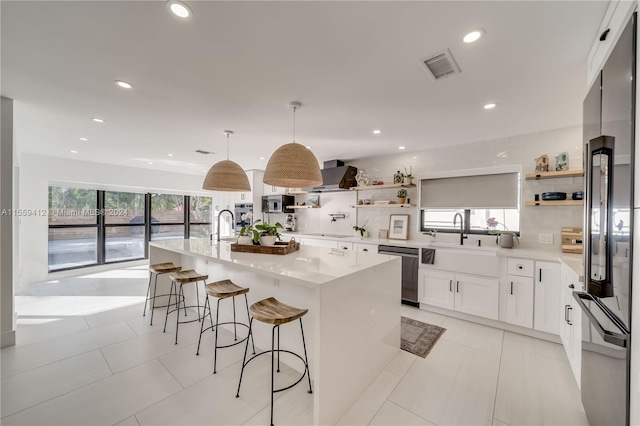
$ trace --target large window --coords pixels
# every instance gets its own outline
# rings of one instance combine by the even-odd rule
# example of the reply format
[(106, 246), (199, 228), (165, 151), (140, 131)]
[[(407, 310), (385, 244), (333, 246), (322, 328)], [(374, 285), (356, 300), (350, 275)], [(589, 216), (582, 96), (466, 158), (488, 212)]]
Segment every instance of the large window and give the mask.
[(440, 177), (422, 180), (420, 197), (421, 215), (421, 231), (436, 230), (446, 232), (459, 232), (460, 226), (459, 220), (454, 227), (454, 217), (458, 212), (463, 218), (463, 229), (465, 233), (488, 234), (487, 222), (488, 218), (493, 218), (500, 224), (494, 229), (503, 230), (509, 230), (518, 233), (520, 229), (520, 213), (519, 209), (520, 189), (520, 173), (514, 172), (498, 173), (494, 172), (476, 175)]
[(62, 187), (49, 187), (49, 212), (48, 219), (49, 223), (48, 256), (49, 270), (63, 269), (81, 266), (94, 265), (98, 263), (98, 235), (97, 192), (92, 190)]
[(148, 257), (148, 241), (153, 240), (193, 238), (207, 237), (211, 232), (211, 211), (212, 199), (208, 197), (165, 194), (148, 194), (95, 190), (54, 186), (49, 186), (49, 234), (48, 243), (49, 261), (49, 271), (55, 271), (102, 264), (143, 259)]

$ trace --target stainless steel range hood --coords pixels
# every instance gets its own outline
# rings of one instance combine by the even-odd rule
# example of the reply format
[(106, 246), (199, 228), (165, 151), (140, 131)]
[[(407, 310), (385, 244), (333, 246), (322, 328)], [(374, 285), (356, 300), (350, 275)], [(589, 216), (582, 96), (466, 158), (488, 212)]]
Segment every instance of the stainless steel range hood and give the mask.
[(343, 191), (357, 185), (355, 178), (357, 172), (357, 168), (350, 166), (345, 166), (343, 161), (340, 160), (324, 161), (324, 167), (321, 171), (323, 180), (323, 185), (307, 189), (308, 192), (322, 192)]

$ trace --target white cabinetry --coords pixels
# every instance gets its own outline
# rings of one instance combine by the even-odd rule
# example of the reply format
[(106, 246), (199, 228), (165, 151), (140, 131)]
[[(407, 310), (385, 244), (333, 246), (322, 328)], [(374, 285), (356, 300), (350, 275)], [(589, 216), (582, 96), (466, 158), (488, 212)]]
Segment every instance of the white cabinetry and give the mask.
[(265, 184), (263, 182), (263, 195), (276, 195), (285, 194), (287, 190), (287, 188), (274, 186), (273, 185)]
[(318, 246), (323, 247), (334, 248), (338, 248), (339, 246), (337, 241), (335, 240), (316, 239), (312, 238), (303, 237), (300, 242), (301, 244)]
[(559, 318), (557, 314), (560, 306), (560, 295), (557, 288), (560, 284), (560, 265), (557, 263), (536, 261), (535, 268), (535, 281), (534, 290), (535, 294), (534, 311), (534, 329), (553, 334), (559, 334)]
[(513, 275), (509, 275), (508, 278), (506, 300), (506, 316), (505, 321), (509, 323), (529, 328), (533, 328), (533, 307), (534, 293), (533, 278)]
[(355, 243), (353, 243), (353, 250), (358, 251), (368, 252), (377, 253), (378, 251), (378, 246), (375, 244)]
[(426, 269), (421, 269), (420, 275), (419, 302), (425, 304), (492, 319), (498, 320), (499, 286), (499, 280), (494, 278), (488, 278), (456, 273)]
[(582, 325), (582, 315), (580, 307), (572, 295), (573, 291), (580, 288), (580, 286), (578, 274), (566, 265), (562, 265), (561, 270), (562, 281), (560, 286), (559, 293), (562, 303), (559, 311), (560, 315), (558, 319), (560, 322), (560, 336), (573, 372), (574, 376), (579, 387), (581, 383), (580, 379), (581, 375)]

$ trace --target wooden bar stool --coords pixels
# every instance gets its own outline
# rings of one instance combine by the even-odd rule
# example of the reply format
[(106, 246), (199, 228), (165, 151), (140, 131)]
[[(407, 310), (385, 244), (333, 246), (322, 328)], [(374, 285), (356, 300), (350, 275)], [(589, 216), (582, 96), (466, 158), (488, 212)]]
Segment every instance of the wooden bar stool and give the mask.
[[(249, 332), (246, 337), (238, 341), (237, 334), (237, 325), (241, 325), (249, 329), (249, 325), (244, 323), (240, 323), (236, 321), (235, 296), (244, 295), (247, 312), (247, 318), (250, 319), (247, 295), (249, 288), (243, 288), (238, 286), (228, 279), (216, 282), (205, 285), (205, 289), (207, 296), (203, 312), (203, 320), (201, 325), (200, 336), (196, 355), (199, 355), (199, 351), (202, 335), (205, 331), (215, 328), (214, 357), (213, 373), (216, 374), (217, 349), (230, 347), (241, 343), (251, 337), (253, 348), (253, 354), (255, 354), (255, 347), (252, 336)], [(219, 325), (233, 324), (234, 328), (234, 343), (226, 345), (218, 346), (218, 331)], [(233, 305), (233, 322), (219, 322), (219, 317), (220, 301), (231, 297)], [(213, 324), (210, 304), (208, 295), (217, 298), (216, 320), (215, 324)], [(210, 316), (211, 326), (204, 329), (204, 320), (207, 315)]]
[[(255, 355), (247, 361), (248, 338), (246, 345), (236, 398), (238, 399), (245, 366), (255, 358), (266, 353), (271, 353), (272, 357), (271, 370), (271, 426), (273, 426), (273, 410), (274, 394), (291, 388), (299, 383), (304, 379), (305, 375), (308, 377), (309, 388), (308, 393), (312, 393), (312, 389), (303, 328), (302, 323), (302, 317), (309, 311), (306, 309), (300, 309), (285, 304), (272, 297), (262, 300), (251, 305), (249, 309), (251, 316), (249, 327), (249, 335), (252, 336), (253, 319), (269, 324), (273, 324), (272, 333), (272, 345), (271, 350), (266, 350)], [(274, 353), (278, 352), (278, 365), (277, 372), (280, 372), (280, 352), (288, 353), (297, 357), (304, 363), (305, 370), (300, 378), (294, 383), (290, 385), (279, 389), (275, 389), (275, 358)], [(304, 354), (304, 358), (293, 352), (280, 349), (279, 327), (283, 324), (294, 321), (299, 318), (301, 331)], [(275, 342), (276, 328), (278, 331), (278, 343), (276, 348)]]
[[(165, 323), (163, 332), (166, 332), (167, 321), (169, 313), (177, 311), (176, 318), (176, 333), (175, 344), (177, 344), (178, 338), (178, 329), (180, 323), (187, 323), (201, 320), (200, 316), (199, 293), (197, 283), (202, 280), (205, 285), (209, 275), (202, 275), (193, 270), (184, 270), (170, 273), (171, 282), (171, 286), (165, 319)], [(196, 287), (196, 295), (197, 305), (186, 306), (184, 292), (184, 284), (195, 283)], [(187, 316), (187, 308), (197, 307), (198, 318), (187, 321), (180, 321), (179, 309), (181, 302), (185, 316)], [(171, 304), (171, 297), (175, 295), (175, 309), (170, 311), (169, 308)], [(178, 292), (178, 286), (180, 287)]]
[[(145, 303), (143, 314), (143, 316), (146, 316), (147, 302), (152, 299), (151, 306), (151, 312), (152, 310), (150, 325), (154, 324), (153, 323), (153, 316), (155, 307), (155, 301), (157, 297), (169, 296), (169, 294), (165, 294), (159, 295), (156, 294), (157, 282), (158, 276), (164, 274), (181, 271), (181, 266), (176, 266), (171, 262), (162, 263), (149, 265), (149, 280)], [(153, 289), (153, 295), (151, 295), (151, 284), (153, 275), (155, 275), (155, 279)], [(164, 305), (158, 307), (165, 307)]]

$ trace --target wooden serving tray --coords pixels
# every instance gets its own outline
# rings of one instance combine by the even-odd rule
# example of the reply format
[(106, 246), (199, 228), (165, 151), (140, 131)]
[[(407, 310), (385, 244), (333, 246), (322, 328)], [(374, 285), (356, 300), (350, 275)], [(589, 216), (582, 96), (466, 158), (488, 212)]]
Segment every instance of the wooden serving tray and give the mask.
[(235, 243), (231, 244), (231, 251), (234, 252), (255, 253), (262, 254), (267, 254), (284, 255), (292, 253), (300, 249), (300, 243), (293, 240), (288, 242), (276, 242), (274, 246), (248, 245), (240, 245)]

